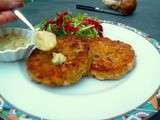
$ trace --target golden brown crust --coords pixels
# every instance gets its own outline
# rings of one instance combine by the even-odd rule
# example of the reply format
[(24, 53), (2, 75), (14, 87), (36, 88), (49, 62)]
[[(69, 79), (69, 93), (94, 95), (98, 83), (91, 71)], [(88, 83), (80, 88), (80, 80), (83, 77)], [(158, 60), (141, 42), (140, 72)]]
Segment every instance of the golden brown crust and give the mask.
[(118, 41), (113, 41), (108, 38), (97, 38), (89, 41), (89, 44), (93, 59), (90, 70), (90, 74), (94, 76), (98, 79), (102, 80), (113, 79), (119, 79), (125, 75), (127, 73), (134, 67), (135, 63), (135, 54), (131, 46), (128, 44)]
[[(81, 78), (82, 76), (87, 75), (91, 75), (96, 77), (97, 79), (102, 80), (108, 80), (119, 79), (121, 78), (134, 68), (135, 62), (135, 55), (134, 51), (130, 45), (119, 41), (113, 41), (108, 38), (98, 38), (90, 39), (82, 38), (78, 38), (74, 36), (65, 36), (67, 37), (58, 38), (58, 43), (55, 49), (45, 52), (38, 50), (37, 49), (33, 51), (27, 60), (27, 69), (33, 80), (34, 81), (47, 85), (52, 86), (63, 86), (72, 84), (78, 82)], [(66, 56), (67, 60), (65, 63), (58, 65), (54, 65), (51, 61), (53, 52), (61, 53)]]
[[(45, 52), (35, 49), (29, 57), (27, 61), (27, 69), (29, 72), (33, 80), (37, 82), (51, 86), (63, 86), (71, 84), (78, 82), (83, 75), (87, 74), (88, 71), (90, 67), (91, 61), (91, 55), (87, 43), (83, 41), (79, 38), (77, 38), (73, 36), (66, 36), (68, 37), (59, 38), (58, 40), (58, 44), (56, 48), (50, 51)], [(53, 52), (60, 52), (66, 56), (67, 58), (66, 62), (62, 64), (58, 65), (54, 65), (51, 61)]]

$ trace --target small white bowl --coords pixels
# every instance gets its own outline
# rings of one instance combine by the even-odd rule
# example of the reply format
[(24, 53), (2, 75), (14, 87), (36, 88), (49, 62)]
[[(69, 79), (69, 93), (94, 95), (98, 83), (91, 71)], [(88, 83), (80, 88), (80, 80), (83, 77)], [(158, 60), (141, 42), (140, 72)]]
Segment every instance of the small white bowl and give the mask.
[(0, 28), (0, 36), (3, 36), (4, 34), (8, 34), (12, 33), (10, 34), (14, 33), (14, 34), (23, 36), (27, 38), (28, 41), (29, 39), (29, 42), (23, 47), (18, 47), (15, 49), (5, 49), (7, 50), (0, 51), (0, 61), (7, 62), (11, 62), (23, 59), (27, 57), (30, 52), (33, 48), (34, 46), (33, 42), (35, 38), (35, 32), (34, 32), (31, 30), (19, 28)]

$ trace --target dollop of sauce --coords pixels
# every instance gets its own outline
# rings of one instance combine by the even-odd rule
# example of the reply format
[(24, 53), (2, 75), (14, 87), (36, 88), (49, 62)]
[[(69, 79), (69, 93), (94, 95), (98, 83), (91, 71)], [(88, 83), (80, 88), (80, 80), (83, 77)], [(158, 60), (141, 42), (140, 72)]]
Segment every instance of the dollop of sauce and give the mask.
[(66, 60), (66, 56), (65, 56), (61, 53), (57, 53), (53, 52), (53, 54), (52, 63), (56, 65), (63, 64)]
[(35, 40), (35, 44), (36, 48), (37, 48), (43, 51), (48, 51), (52, 49), (57, 45), (56, 36), (55, 34), (50, 32), (44, 31), (37, 31), (36, 39)]
[(3, 51), (9, 49), (13, 50), (19, 47), (23, 47), (27, 45), (26, 44), (30, 43), (29, 42), (25, 36), (14, 34), (16, 33), (9, 33), (7, 34), (2, 35), (4, 36), (0, 36), (0, 51)]

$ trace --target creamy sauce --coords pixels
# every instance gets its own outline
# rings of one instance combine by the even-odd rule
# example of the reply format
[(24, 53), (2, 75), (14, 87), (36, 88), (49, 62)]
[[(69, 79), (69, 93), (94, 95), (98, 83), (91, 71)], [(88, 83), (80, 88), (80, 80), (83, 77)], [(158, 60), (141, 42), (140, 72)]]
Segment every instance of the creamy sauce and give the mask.
[(61, 53), (53, 53), (52, 63), (56, 65), (63, 64), (66, 60), (66, 56), (65, 56)]
[(36, 36), (35, 43), (36, 48), (37, 48), (43, 51), (48, 51), (52, 49), (57, 45), (56, 36), (56, 35), (50, 32), (44, 31), (38, 31)]
[[(43, 51), (48, 51), (54, 48), (55, 46), (56, 48), (57, 43), (56, 36), (55, 34), (47, 31), (37, 31), (35, 42), (35, 44), (36, 48), (37, 48)], [(53, 64), (58, 65), (64, 63), (66, 61), (66, 57), (61, 53), (54, 53), (53, 51), (53, 56), (51, 60)]]
[(29, 43), (29, 39), (28, 41), (27, 38), (23, 36), (17, 35), (13, 33), (12, 34), (10, 33), (11, 34), (6, 34), (2, 36), (0, 36), (0, 51), (3, 51), (8, 49), (12, 49), (13, 50), (19, 47), (22, 47), (27, 46), (25, 45)]

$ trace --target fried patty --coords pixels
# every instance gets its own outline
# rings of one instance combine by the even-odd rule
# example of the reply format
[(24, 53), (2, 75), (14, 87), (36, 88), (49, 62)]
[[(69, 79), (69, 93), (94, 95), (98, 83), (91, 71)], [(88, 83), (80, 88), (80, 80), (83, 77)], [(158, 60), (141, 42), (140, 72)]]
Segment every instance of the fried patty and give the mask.
[[(117, 41), (113, 41), (108, 38), (104, 38), (100, 37), (91, 39), (81, 38), (80, 38), (73, 36), (68, 36), (64, 37), (59, 37), (58, 40), (57, 47), (52, 50), (46, 52), (36, 49), (33, 51), (27, 60), (26, 65), (27, 63), (27, 69), (29, 73), (33, 80), (33, 81), (47, 85), (52, 86), (64, 86), (76, 83), (84, 76), (86, 75), (90, 75), (95, 77), (100, 80), (110, 80), (119, 79), (121, 78), (134, 68), (136, 62), (135, 55), (134, 51), (130, 45), (123, 42)], [(52, 62), (53, 52), (58, 53), (62, 53), (67, 58), (64, 64), (56, 65)]]
[[(84, 41), (74, 36), (68, 36), (64, 37), (58, 38), (57, 42), (57, 47), (50, 51), (45, 52), (37, 49), (33, 51), (27, 60), (26, 65), (27, 65), (27, 69), (33, 81), (44, 84), (50, 86), (64, 86), (72, 84), (78, 82), (81, 78), (83, 76), (87, 74), (89, 70), (91, 62), (91, 56), (87, 42)], [(52, 54), (53, 52), (60, 53), (62, 53), (67, 58), (65, 62), (65, 63), (57, 65), (53, 64), (51, 60), (53, 56)]]
[(92, 63), (90, 69), (90, 74), (98, 79), (102, 80), (106, 80), (111, 79), (111, 80), (115, 79), (119, 79), (123, 77), (125, 74), (132, 70), (135, 64), (135, 55), (134, 51), (130, 45), (123, 42), (117, 41), (113, 41), (108, 38), (96, 38), (94, 39), (89, 41), (89, 44), (90, 50), (92, 54)]

